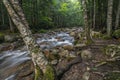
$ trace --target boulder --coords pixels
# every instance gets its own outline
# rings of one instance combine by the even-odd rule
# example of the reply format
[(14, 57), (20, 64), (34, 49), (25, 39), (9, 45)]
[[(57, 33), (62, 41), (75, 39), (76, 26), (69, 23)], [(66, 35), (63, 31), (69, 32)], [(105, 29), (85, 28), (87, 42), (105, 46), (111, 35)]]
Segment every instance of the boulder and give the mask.
[(58, 61), (59, 60), (52, 60), (51, 63), (53, 65), (57, 65)]
[(91, 54), (90, 50), (83, 50), (81, 53), (81, 58), (84, 60), (88, 60), (92, 58), (92, 52)]
[(0, 44), (0, 52), (3, 51), (5, 51), (13, 49), (13, 46), (9, 43), (2, 43), (4, 44)]
[(85, 44), (77, 44), (76, 43), (75, 48), (79, 48), (84, 47), (87, 45)]
[(58, 54), (62, 57), (69, 57), (69, 51), (67, 50), (63, 50)]
[(16, 34), (11, 34), (9, 35), (4, 35), (4, 40), (7, 42), (13, 42), (20, 38), (21, 37)]
[(47, 49), (46, 49), (43, 51), (47, 58), (48, 56), (49, 58), (50, 53), (51, 52)]
[(73, 50), (74, 46), (73, 48), (73, 45), (63, 45), (63, 49), (68, 50)]
[(14, 50), (16, 51), (5, 51), (0, 53), (0, 80), (33, 80), (34, 76), (34, 65), (30, 56), (29, 57), (29, 53), (26, 51)]
[(73, 37), (77, 34), (74, 32), (70, 32), (70, 36), (74, 36)]

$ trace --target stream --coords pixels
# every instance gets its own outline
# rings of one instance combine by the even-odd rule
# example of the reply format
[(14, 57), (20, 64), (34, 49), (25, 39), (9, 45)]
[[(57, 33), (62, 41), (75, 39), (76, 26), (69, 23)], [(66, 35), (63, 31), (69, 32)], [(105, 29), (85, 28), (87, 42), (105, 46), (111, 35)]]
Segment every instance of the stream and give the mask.
[[(25, 49), (26, 50), (16, 49), (18, 50), (10, 51), (5, 51), (0, 53), (0, 80), (17, 80), (15, 79), (19, 80), (19, 79), (16, 78), (16, 76), (19, 77), (18, 74), (19, 76), (22, 72), (21, 71), (22, 68), (24, 71), (23, 65), (25, 65), (25, 64), (30, 62), (31, 61), (31, 57), (30, 59), (29, 54), (27, 50)], [(48, 34), (41, 34), (39, 35), (38, 33), (37, 42), (40, 46), (40, 47), (42, 50), (47, 49), (51, 49), (55, 47), (60, 47), (64, 45), (73, 45), (74, 40), (75, 39), (68, 34), (69, 33), (61, 32), (54, 32), (56, 33)], [(30, 64), (28, 65), (27, 65), (24, 67), (31, 66), (31, 64)], [(24, 80), (24, 79), (20, 79), (20, 80)], [(28, 80), (28, 78), (26, 78), (25, 80), (27, 79)], [(31, 71), (30, 73), (32, 73)]]

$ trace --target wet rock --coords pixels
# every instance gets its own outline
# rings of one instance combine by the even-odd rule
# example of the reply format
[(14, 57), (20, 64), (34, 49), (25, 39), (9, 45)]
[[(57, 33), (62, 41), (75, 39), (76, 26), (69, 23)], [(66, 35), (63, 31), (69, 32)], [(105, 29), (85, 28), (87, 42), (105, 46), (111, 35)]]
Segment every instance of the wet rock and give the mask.
[(83, 50), (81, 53), (81, 58), (84, 60), (88, 60), (92, 58), (92, 53), (88, 50)]
[(63, 45), (63, 49), (68, 50), (73, 50), (74, 46), (73, 48), (73, 45)]
[(0, 52), (3, 51), (5, 51), (13, 49), (13, 46), (9, 43), (2, 43), (4, 44), (0, 44)]
[(34, 76), (34, 66), (32, 61), (30, 57), (29, 56), (28, 52), (26, 51), (22, 52), (19, 50), (15, 50), (17, 51), (5, 51), (1, 53), (0, 54), (0, 80), (33, 80)]
[(85, 72), (82, 77), (82, 80), (89, 80), (90, 76), (90, 73), (89, 72)]
[(4, 38), (6, 42), (13, 42), (17, 40), (17, 39), (21, 37), (15, 34), (10, 34), (12, 35), (5, 35)]
[(67, 50), (61, 50), (63, 51), (58, 54), (62, 57), (68, 57), (69, 55), (69, 51)]
[(69, 56), (71, 58), (73, 58), (78, 57), (74, 54), (70, 53)]
[(77, 44), (76, 43), (75, 48), (79, 48), (84, 47), (87, 45), (85, 44)]
[(54, 55), (58, 54), (59, 50), (57, 49), (52, 49), (51, 52), (51, 54), (55, 54)]
[(48, 56), (49, 58), (50, 53), (51, 52), (47, 49), (46, 49), (43, 51), (47, 58)]
[(57, 65), (58, 61), (59, 60), (52, 60), (51, 63), (53, 65)]
[(70, 32), (70, 36), (74, 36), (73, 37), (77, 34), (74, 32)]
[[(18, 48), (24, 45), (24, 42), (20, 40), (12, 43), (4, 43), (0, 44), (0, 51), (4, 51), (11, 50)], [(27, 49), (26, 48), (26, 50), (27, 50)]]

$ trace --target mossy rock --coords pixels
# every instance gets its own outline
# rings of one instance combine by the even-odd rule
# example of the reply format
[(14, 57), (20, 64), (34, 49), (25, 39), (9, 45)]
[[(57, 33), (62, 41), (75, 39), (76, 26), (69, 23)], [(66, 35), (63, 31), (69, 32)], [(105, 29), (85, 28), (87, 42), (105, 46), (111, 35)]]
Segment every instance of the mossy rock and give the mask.
[(109, 74), (105, 75), (104, 80), (120, 80), (120, 73), (116, 72), (110, 72), (112, 73), (107, 73)]

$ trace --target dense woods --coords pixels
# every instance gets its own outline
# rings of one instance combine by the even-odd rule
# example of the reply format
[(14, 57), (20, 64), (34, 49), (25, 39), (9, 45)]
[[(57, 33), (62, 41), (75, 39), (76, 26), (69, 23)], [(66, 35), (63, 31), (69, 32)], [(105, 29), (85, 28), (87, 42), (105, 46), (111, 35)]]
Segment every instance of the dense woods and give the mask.
[[(73, 80), (71, 76), (66, 72), (70, 70), (71, 66), (75, 65), (77, 67), (73, 70), (81, 68), (76, 65), (82, 63), (82, 67), (87, 69), (80, 69), (83, 70), (82, 77), (82, 80), (95, 80), (91, 72), (99, 70), (98, 68), (104, 65), (111, 68), (111, 66), (114, 67), (116, 71), (114, 71), (114, 68), (110, 69), (108, 67), (106, 73), (102, 72), (94, 73), (102, 76), (99, 80), (119, 80), (120, 78), (115, 76), (116, 78), (112, 75), (106, 78), (106, 74), (111, 71), (119, 73), (120, 76), (120, 69), (119, 65), (120, 57), (120, 49), (119, 45), (120, 39), (120, 0), (1, 0), (0, 3), (0, 44), (1, 42), (0, 48), (1, 52), (0, 59), (2, 61), (7, 60), (2, 52), (11, 50), (12, 51), (20, 49), (22, 52), (25, 49), (21, 49), (21, 46), (26, 45), (25, 51), (28, 51), (30, 60), (33, 65), (32, 69), (33, 68), (31, 72), (25, 75), (21, 76), (20, 72), (18, 70), (16, 74), (11, 78), (6, 75), (1, 79), (10, 80), (34, 80), (49, 80)], [(1, 48), (4, 43), (10, 44), (9, 46)], [(64, 64), (67, 59), (68, 65), (64, 66), (58, 64)], [(9, 64), (3, 62), (0, 66), (5, 66)], [(2, 68), (0, 71), (0, 79), (2, 75)], [(81, 76), (77, 75), (79, 76), (74, 80), (78, 80)], [(59, 46), (55, 46), (58, 42), (59, 42)], [(9, 72), (8, 72), (9, 75), (14, 75)], [(25, 76), (30, 76), (29, 79)], [(66, 75), (69, 75), (67, 78), (66, 79)], [(10, 36), (14, 34), (16, 36)], [(49, 44), (51, 47), (48, 48)], [(53, 49), (53, 44), (55, 47)], [(31, 76), (32, 74), (32, 78), (30, 78)], [(112, 79), (108, 79), (112, 77)], [(49, 38), (51, 39), (46, 39)]]
[[(24, 0), (19, 0), (20, 2), (20, 4), (24, 12), (26, 17), (29, 24), (32, 29), (48, 29), (52, 28), (69, 27), (82, 26), (83, 24), (83, 11), (81, 3), (81, 1), (73, 0), (52, 0), (50, 1), (46, 0), (40, 1), (42, 0), (28, 0), (30, 1)], [(114, 31), (115, 29), (119, 27), (119, 16), (120, 12), (119, 7), (119, 0), (113, 1), (103, 0), (105, 1), (99, 0), (88, 0), (87, 3), (87, 12), (89, 20), (90, 27), (96, 30), (100, 30), (103, 31), (107, 30), (108, 34), (109, 34)], [(3, 1), (0, 1), (0, 5), (1, 9), (0, 14), (0, 23), (1, 29), (8, 29), (13, 30), (14, 28), (13, 29), (14, 24), (12, 24), (12, 22), (2, 2)], [(112, 29), (113, 31), (111, 31)]]

